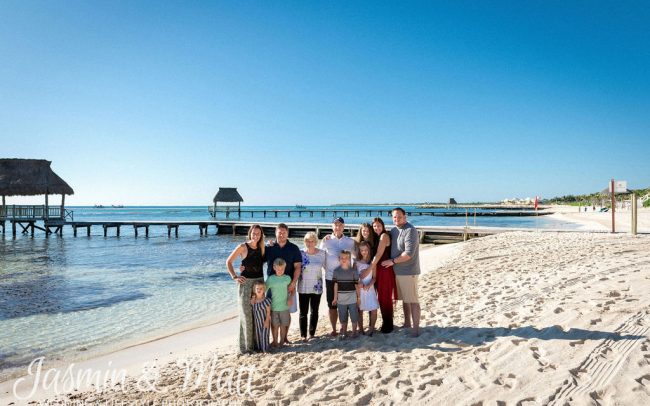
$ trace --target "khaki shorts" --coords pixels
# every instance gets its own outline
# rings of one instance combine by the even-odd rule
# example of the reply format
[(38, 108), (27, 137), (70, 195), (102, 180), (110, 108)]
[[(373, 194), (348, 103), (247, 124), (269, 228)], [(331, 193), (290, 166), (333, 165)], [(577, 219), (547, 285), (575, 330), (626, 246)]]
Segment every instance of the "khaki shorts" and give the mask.
[(284, 310), (286, 311), (272, 311), (271, 314), (271, 324), (274, 326), (281, 326), (286, 327), (290, 325), (291, 316), (290, 315), (289, 310)]
[(403, 301), (403, 303), (419, 303), (418, 294), (418, 275), (401, 275), (396, 277), (396, 283), (397, 287), (398, 299)]

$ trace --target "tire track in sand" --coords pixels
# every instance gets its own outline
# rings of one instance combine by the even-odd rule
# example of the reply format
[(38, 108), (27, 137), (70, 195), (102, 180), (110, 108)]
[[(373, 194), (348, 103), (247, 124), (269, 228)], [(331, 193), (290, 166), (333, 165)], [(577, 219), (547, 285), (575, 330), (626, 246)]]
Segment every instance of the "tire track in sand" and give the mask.
[[(545, 405), (563, 405), (574, 397), (579, 397), (589, 394), (597, 402), (598, 396), (596, 391), (606, 386), (612, 378), (620, 369), (624, 362), (635, 347), (640, 344), (641, 340), (635, 339), (623, 339), (615, 340), (610, 338), (597, 345), (587, 356), (578, 367), (570, 370), (571, 375), (548, 399)], [(642, 336), (646, 335), (650, 329), (647, 325), (649, 310), (645, 308), (628, 319), (614, 331), (620, 336), (627, 335)]]

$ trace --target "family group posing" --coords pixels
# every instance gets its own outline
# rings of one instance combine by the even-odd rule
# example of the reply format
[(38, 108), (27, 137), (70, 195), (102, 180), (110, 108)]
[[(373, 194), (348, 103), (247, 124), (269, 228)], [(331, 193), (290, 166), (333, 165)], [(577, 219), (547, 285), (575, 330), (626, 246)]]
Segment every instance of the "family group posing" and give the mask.
[[(249, 229), (247, 241), (235, 248), (226, 261), (229, 274), (238, 285), (240, 327), (239, 346), (241, 353), (266, 352), (272, 347), (280, 347), (288, 343), (287, 334), (291, 320), (290, 314), (300, 310), (299, 319), (301, 336), (305, 342), (315, 336), (318, 319), (318, 311), (322, 294), (325, 290), (332, 336), (348, 337), (348, 318), (351, 322), (351, 338), (359, 334), (374, 335), (378, 308), (382, 315), (381, 333), (393, 332), (393, 311), (397, 299), (402, 301), (406, 328), (411, 328), (413, 337), (419, 335), (420, 308), (417, 288), (420, 271), (418, 231), (407, 221), (405, 211), (400, 207), (392, 210), (393, 227), (388, 233), (382, 219), (377, 217), (370, 224), (362, 223), (355, 239), (344, 235), (344, 218), (338, 217), (332, 223), (332, 232), (321, 241), (319, 247), (317, 234), (309, 231), (305, 236), (303, 250), (288, 240), (288, 226), (283, 223), (278, 224), (275, 231), (276, 240), (265, 245), (265, 237), (261, 225), (254, 225)], [(242, 258), (239, 276), (235, 271), (233, 264), (237, 258)], [(364, 330), (363, 315), (366, 311), (369, 315), (368, 330)], [(264, 278), (263, 265), (266, 261), (268, 278)], [(269, 344), (269, 331), (274, 340)], [(341, 323), (337, 332), (337, 321)]]

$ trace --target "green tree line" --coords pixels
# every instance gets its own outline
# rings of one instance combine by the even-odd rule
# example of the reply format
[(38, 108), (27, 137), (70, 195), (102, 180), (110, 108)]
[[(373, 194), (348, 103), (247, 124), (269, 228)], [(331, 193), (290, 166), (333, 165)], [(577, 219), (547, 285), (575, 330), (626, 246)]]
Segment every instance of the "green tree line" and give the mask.
[[(583, 205), (599, 204), (603, 200), (606, 204), (609, 200), (608, 196), (604, 196), (599, 192), (593, 192), (595, 193), (576, 195), (567, 195), (555, 197), (548, 199), (544, 199), (541, 203), (546, 204)], [(631, 190), (632, 193), (636, 193), (637, 197), (640, 198), (650, 194), (650, 187), (643, 189), (635, 189)], [(618, 195), (617, 198), (629, 199), (631, 195), (631, 194)], [(647, 199), (642, 206), (646, 207), (650, 207), (650, 199)]]

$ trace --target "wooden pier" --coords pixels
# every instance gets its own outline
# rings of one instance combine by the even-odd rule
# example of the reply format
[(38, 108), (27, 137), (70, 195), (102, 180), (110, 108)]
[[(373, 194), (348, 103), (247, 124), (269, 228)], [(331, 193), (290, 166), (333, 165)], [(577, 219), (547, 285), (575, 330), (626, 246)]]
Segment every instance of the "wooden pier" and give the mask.
[(65, 223), (72, 227), (74, 236), (78, 236), (78, 229), (85, 229), (87, 237), (91, 235), (91, 226), (101, 226), (103, 230), (103, 236), (107, 238), (109, 229), (115, 229), (116, 236), (120, 236), (122, 227), (132, 227), (134, 231), (134, 236), (138, 238), (140, 229), (144, 229), (145, 233), (145, 237), (149, 237), (149, 228), (153, 226), (166, 227), (168, 237), (170, 237), (173, 231), (175, 236), (179, 237), (179, 226), (193, 226), (198, 227), (200, 235), (208, 235), (208, 226), (213, 225), (218, 226), (218, 222), (212, 221), (73, 221)]
[[(67, 226), (71, 227), (75, 238), (79, 235), (79, 229), (82, 229), (87, 237), (91, 236), (92, 226), (101, 227), (103, 237), (109, 237), (110, 234), (121, 238), (122, 227), (132, 228), (134, 237), (138, 238), (142, 229), (144, 229), (144, 237), (149, 237), (151, 227), (159, 227), (167, 230), (167, 238), (174, 237), (179, 238), (179, 228), (198, 228), (199, 235), (208, 237), (210, 228), (215, 227), (212, 235), (231, 236), (242, 236), (246, 235), (251, 225), (258, 224), (262, 226), (266, 239), (273, 239), (278, 222), (251, 222), (209, 220), (205, 221), (73, 221), (49, 223), (42, 227), (35, 226), (35, 228), (46, 232), (46, 237), (53, 233), (46, 230), (55, 228), (55, 235), (63, 236), (63, 229)], [(457, 242), (488, 235), (512, 231), (536, 231), (533, 229), (488, 227), (455, 226), (417, 226), (421, 242), (431, 244), (441, 244)], [(302, 238), (308, 231), (315, 231), (320, 239), (331, 232), (331, 223), (288, 223), (290, 238)], [(344, 235), (355, 236), (359, 228), (359, 224), (345, 224)], [(571, 231), (569, 230), (543, 230), (547, 231)], [(388, 230), (392, 226), (387, 226)]]
[[(47, 234), (53, 233), (58, 234), (62, 233), (63, 226), (68, 218), (73, 220), (73, 212), (62, 207), (49, 207), (45, 205), (13, 205), (0, 207), (0, 226), (3, 235), (6, 230), (6, 222), (10, 223), (12, 234), (15, 237), (20, 226), (22, 234), (29, 234), (33, 236), (36, 229), (43, 231)], [(42, 226), (36, 224), (42, 221)]]
[[(5, 234), (5, 223), (9, 220), (12, 230), (12, 235), (16, 237), (18, 225), (22, 228), (22, 234), (30, 233), (33, 237), (35, 228), (44, 231), (48, 234), (53, 233), (62, 233), (62, 224), (69, 218), (73, 221), (73, 212), (65, 209), (65, 196), (74, 194), (73, 189), (51, 169), (51, 161), (39, 159), (0, 159), (0, 194), (1, 198), (0, 215), (0, 227)], [(44, 195), (44, 205), (6, 205), (6, 196), (35, 196)], [(49, 202), (49, 196), (61, 194), (61, 201), (60, 206), (52, 206)], [(38, 220), (43, 221), (43, 227), (35, 225)]]
[[(444, 226), (415, 226), (418, 231), (421, 243), (434, 244), (443, 244), (464, 241), (470, 239), (509, 231), (526, 230), (530, 229), (486, 227)], [(217, 227), (217, 234), (222, 235), (246, 235), (251, 225), (255, 224), (259, 224), (262, 228), (267, 239), (274, 239), (276, 223), (259, 223), (232, 221), (227, 222), (228, 221), (220, 222)], [(289, 238), (302, 238), (308, 231), (314, 231), (320, 239), (332, 232), (332, 227), (330, 223), (287, 223), (289, 230)], [(351, 236), (356, 236), (359, 226), (358, 224), (346, 224), (343, 231), (345, 235)], [(386, 225), (387, 230), (391, 230), (392, 226)]]
[[(309, 217), (334, 218), (339, 216), (346, 217), (374, 217), (391, 216), (391, 209), (355, 208), (340, 208), (318, 209), (303, 208), (285, 209), (263, 209), (237, 208), (233, 209), (208, 207), (208, 212), (213, 219), (220, 213), (227, 219), (234, 217), (240, 218), (245, 217), (256, 218), (296, 218)], [(536, 216), (553, 214), (545, 209), (536, 211), (519, 207), (510, 207), (488, 206), (484, 207), (468, 206), (466, 207), (455, 207), (455, 210), (437, 211), (433, 208), (427, 208), (405, 209), (407, 216), (425, 216), (458, 217), (472, 216), (491, 217)], [(494, 211), (482, 211), (487, 209)]]

